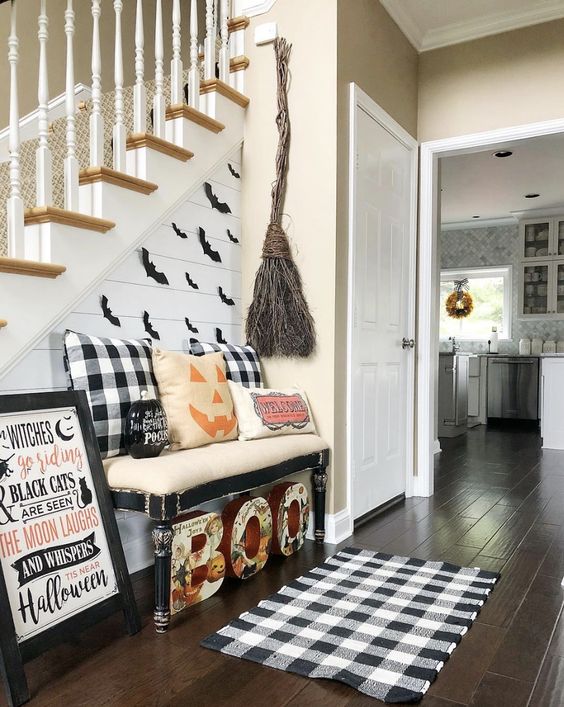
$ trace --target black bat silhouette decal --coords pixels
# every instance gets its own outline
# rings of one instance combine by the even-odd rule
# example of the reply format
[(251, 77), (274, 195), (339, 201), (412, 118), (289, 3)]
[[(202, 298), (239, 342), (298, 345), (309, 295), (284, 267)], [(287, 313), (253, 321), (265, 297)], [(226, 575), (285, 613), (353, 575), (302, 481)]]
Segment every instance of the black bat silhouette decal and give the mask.
[(218, 288), (218, 293), (220, 298), (223, 303), (229, 306), (233, 306), (235, 305), (235, 301), (231, 298), (230, 298), (224, 293), (223, 289), (220, 285)]
[(200, 343), (198, 339), (194, 338), (190, 338), (189, 341), (191, 345), (195, 344), (199, 344)]
[(203, 228), (199, 227), (199, 241), (202, 248), (204, 254), (208, 256), (212, 261), (222, 263), (221, 257), (218, 251), (214, 250), (209, 242), (206, 237), (206, 233)]
[(223, 338), (223, 334), (221, 329), (217, 327), (216, 327), (215, 331), (216, 335), (216, 340), (218, 344), (227, 344), (228, 342)]
[(143, 319), (145, 331), (154, 339), (160, 340), (160, 336), (158, 332), (154, 329), (150, 321), (148, 312), (144, 310)]
[(239, 173), (235, 171), (235, 170), (231, 164), (229, 163), (228, 162), (228, 167), (229, 171), (234, 178), (239, 179), (241, 178)]
[(0, 461), (0, 482), (4, 478), (8, 478), (13, 472), (9, 467), (8, 463), (15, 455), (15, 453), (6, 459)]
[(207, 197), (210, 202), (212, 209), (215, 209), (224, 214), (228, 214), (232, 213), (230, 208), (227, 203), (219, 201), (218, 197), (214, 193), (211, 184), (205, 181), (204, 185), (205, 193)]
[(183, 239), (187, 239), (188, 235), (183, 231), (173, 222), (171, 225), (176, 235)]
[(239, 239), (234, 236), (231, 232), (230, 229), (227, 229), (227, 233), (229, 240), (235, 244), (239, 244)]
[(188, 329), (191, 333), (199, 333), (199, 332), (198, 328), (191, 324), (190, 320), (186, 317), (185, 320), (186, 325)]
[(108, 298), (104, 295), (102, 295), (101, 300), (101, 305), (103, 313), (104, 318), (108, 320), (113, 326), (121, 327), (121, 323), (119, 318), (117, 316), (113, 315), (112, 311), (108, 305)]
[(199, 286), (196, 282), (192, 280), (188, 272), (185, 273), (185, 274), (188, 285), (192, 288), (196, 290), (199, 290)]
[(157, 283), (165, 285), (169, 285), (169, 281), (164, 273), (157, 270), (153, 262), (150, 260), (149, 253), (146, 248), (142, 248), (142, 260), (145, 271), (148, 277), (154, 279)]

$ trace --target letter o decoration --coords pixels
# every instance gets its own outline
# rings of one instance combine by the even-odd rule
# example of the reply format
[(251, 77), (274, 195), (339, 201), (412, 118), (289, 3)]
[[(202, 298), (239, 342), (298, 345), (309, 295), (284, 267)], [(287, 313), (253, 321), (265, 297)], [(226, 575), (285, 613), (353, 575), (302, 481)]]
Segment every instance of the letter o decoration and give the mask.
[(224, 529), (222, 541), (218, 550), (226, 557), (226, 572), (228, 576), (242, 579), (247, 579), (263, 569), (268, 559), (272, 540), (272, 514), (267, 500), (261, 497), (242, 497), (232, 501), (225, 506), (222, 515)]
[(310, 507), (308, 494), (304, 484), (287, 482), (275, 486), (270, 493), (268, 499), (273, 519), (273, 530), (272, 553), (280, 555), (289, 556), (298, 551), (303, 545), (308, 528)]
[(206, 513), (202, 511), (196, 511), (175, 520), (173, 524), (172, 558), (171, 567), (171, 614), (178, 613), (189, 606), (200, 602), (210, 597), (218, 591), (222, 584), (225, 574), (225, 559), (218, 549), (223, 535), (223, 526), (221, 517), (216, 513)]

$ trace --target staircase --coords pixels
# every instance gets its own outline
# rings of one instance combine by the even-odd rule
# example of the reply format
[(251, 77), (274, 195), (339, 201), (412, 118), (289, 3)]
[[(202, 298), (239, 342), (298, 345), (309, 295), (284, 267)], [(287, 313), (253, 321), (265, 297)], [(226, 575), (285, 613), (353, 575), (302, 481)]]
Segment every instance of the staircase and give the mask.
[[(135, 86), (123, 87), (122, 14), (124, 0), (113, 0), (115, 24), (115, 90), (101, 94), (100, 0), (87, 2), (67, 0), (65, 27), (67, 42), (66, 83), (66, 116), (49, 125), (47, 80), (48, 42), (46, 3), (42, 0), (38, 19), (39, 63), (38, 138), (20, 144), (18, 104), (18, 0), (12, 5), (9, 59), (11, 70), (10, 115), (10, 163), (0, 164), (0, 211), (0, 379), (114, 269), (207, 180), (242, 143), (245, 110), (249, 102), (243, 93), (245, 72), (248, 62), (243, 55), (246, 18), (230, 18), (230, 0), (206, 0), (205, 17), (199, 22), (197, 0), (191, 0), (189, 18), (180, 16), (189, 3), (173, 0), (172, 30), (172, 60), (169, 75), (165, 75), (162, 0), (137, 0), (135, 34)], [(92, 13), (92, 99), (75, 110), (73, 53), (75, 11)], [(144, 15), (150, 7), (155, 17), (154, 80), (145, 80)], [(189, 27), (189, 61), (185, 70), (182, 55), (182, 31), (185, 24)]]

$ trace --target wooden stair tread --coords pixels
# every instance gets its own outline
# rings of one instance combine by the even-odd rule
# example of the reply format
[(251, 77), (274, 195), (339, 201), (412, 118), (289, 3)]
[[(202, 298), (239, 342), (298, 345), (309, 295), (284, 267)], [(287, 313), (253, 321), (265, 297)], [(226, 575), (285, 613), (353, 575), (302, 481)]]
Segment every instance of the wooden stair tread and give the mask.
[(217, 134), (225, 129), (225, 125), (204, 113), (186, 104), (178, 104), (169, 106), (166, 111), (166, 120), (176, 119), (174, 118), (182, 117), (211, 131), (212, 132)]
[(71, 211), (52, 206), (43, 206), (41, 207), (34, 207), (26, 210), (24, 216), (24, 224), (27, 226), (48, 223), (53, 223), (104, 233), (114, 228), (116, 224), (111, 221), (89, 215)]
[(228, 21), (228, 29), (229, 33), (244, 30), (250, 25), (250, 19), (246, 16), (237, 16), (239, 17), (230, 18)]
[(224, 82), (218, 79), (210, 79), (201, 82), (200, 89), (200, 94), (206, 94), (214, 91), (244, 108), (245, 108), (249, 105), (250, 99)]
[(230, 59), (230, 72), (233, 73), (240, 71), (245, 70), (249, 67), (250, 61), (248, 57), (244, 55), (240, 55)]
[(24, 275), (54, 279), (66, 271), (66, 267), (61, 265), (54, 264), (16, 258), (4, 257), (0, 257), (0, 272), (13, 274)]
[(158, 185), (131, 175), (102, 166), (96, 167), (89, 167), (81, 171), (79, 175), (79, 184), (83, 185), (101, 182), (111, 184), (143, 194), (148, 195), (152, 193), (158, 189)]
[(2, 319), (0, 319), (0, 329), (6, 327), (8, 323), (6, 320)]
[(185, 162), (192, 158), (195, 155), (190, 151), (175, 144), (151, 134), (147, 133), (134, 133), (127, 138), (126, 149), (129, 150), (146, 147), (152, 149), (179, 160)]

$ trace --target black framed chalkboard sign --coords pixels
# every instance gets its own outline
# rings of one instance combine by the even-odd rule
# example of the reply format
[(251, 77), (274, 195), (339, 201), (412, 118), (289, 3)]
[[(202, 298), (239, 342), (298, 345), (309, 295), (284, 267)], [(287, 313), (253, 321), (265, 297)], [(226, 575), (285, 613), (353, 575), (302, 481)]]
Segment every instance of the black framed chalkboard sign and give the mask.
[(10, 705), (21, 705), (30, 698), (23, 664), (37, 655), (118, 609), (123, 610), (127, 629), (131, 635), (140, 629), (140, 622), (85, 393), (81, 391), (0, 396), (0, 607), (0, 669)]

